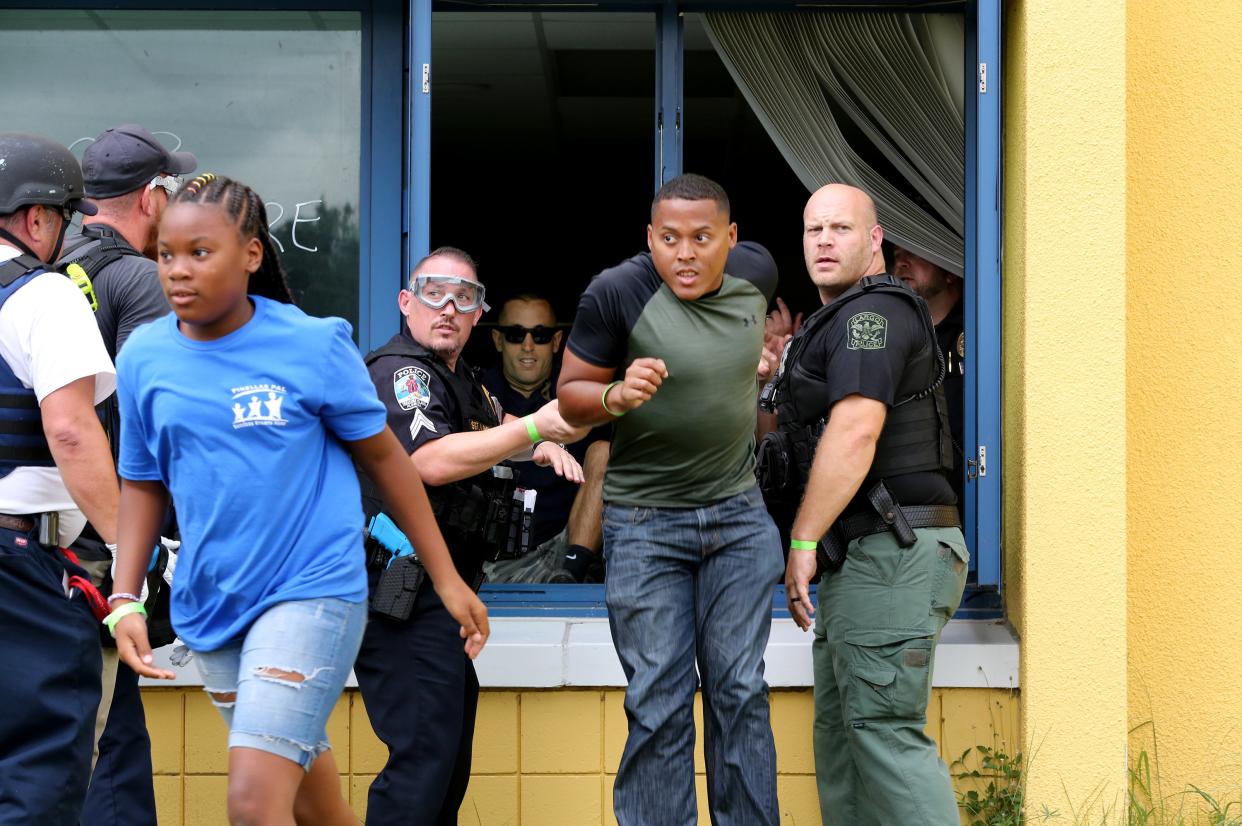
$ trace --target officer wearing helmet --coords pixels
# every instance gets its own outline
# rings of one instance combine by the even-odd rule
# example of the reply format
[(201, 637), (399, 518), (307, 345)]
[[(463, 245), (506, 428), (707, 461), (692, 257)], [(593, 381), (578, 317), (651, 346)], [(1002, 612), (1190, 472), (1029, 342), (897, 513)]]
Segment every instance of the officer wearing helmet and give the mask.
[(88, 517), (106, 543), (116, 542), (118, 487), (108, 442), (94, 408), (115, 390), (115, 372), (87, 303), (76, 286), (46, 263), (57, 259), (73, 213), (95, 214), (95, 205), (84, 199), (83, 175), (77, 161), (64, 146), (39, 135), (0, 133), (0, 557), (0, 627), (4, 627), (7, 660), (20, 666), (0, 669), (0, 744), (0, 823), (77, 824), (90, 775), (95, 716), (101, 693), (101, 662), (97, 620), (108, 608), (80, 567), (60, 550), (73, 542)]

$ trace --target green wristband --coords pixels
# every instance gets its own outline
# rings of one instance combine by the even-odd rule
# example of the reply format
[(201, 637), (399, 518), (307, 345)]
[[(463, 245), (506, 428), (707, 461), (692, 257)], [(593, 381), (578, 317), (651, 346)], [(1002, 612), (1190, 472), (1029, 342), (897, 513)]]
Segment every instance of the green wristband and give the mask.
[(147, 617), (147, 612), (144, 605), (139, 602), (130, 602), (116, 608), (107, 616), (102, 621), (107, 627), (111, 636), (115, 637), (115, 626), (123, 617), (136, 613)]
[(543, 440), (536, 427), (533, 414), (526, 416), (523, 420), (525, 423), (527, 433), (533, 445)]
[(790, 550), (813, 551), (818, 550), (818, 542), (806, 540), (791, 539), (790, 544)]
[(626, 411), (616, 412), (608, 407), (606, 400), (608, 394), (614, 386), (623, 384), (623, 382), (619, 380), (609, 383), (605, 388), (601, 397), (601, 403), (605, 411), (613, 417), (620, 417), (624, 415)]

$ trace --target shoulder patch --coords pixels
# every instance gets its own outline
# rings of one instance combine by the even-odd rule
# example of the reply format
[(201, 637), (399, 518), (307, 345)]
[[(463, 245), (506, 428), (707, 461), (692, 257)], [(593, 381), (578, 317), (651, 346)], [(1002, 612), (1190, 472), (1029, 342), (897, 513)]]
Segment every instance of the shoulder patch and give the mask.
[(847, 322), (847, 349), (854, 350), (877, 350), (886, 348), (887, 319), (883, 316), (873, 312), (866, 311), (855, 314)]
[(429, 405), (431, 398), (429, 373), (422, 368), (410, 366), (397, 370), (393, 375), (393, 390), (395, 398), (402, 410), (421, 409), (425, 408)]

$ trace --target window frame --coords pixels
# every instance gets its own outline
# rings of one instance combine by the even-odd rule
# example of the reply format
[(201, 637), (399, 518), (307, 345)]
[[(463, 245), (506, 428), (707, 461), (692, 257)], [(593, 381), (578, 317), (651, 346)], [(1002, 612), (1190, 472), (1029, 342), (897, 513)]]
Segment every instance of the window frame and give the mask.
[(359, 294), (357, 338), (361, 346), (369, 346), (375, 339), (386, 340), (397, 323), (398, 315), (390, 286), (394, 279), (385, 274), (402, 271), (401, 249), (403, 228), (402, 200), (405, 190), (402, 150), (404, 91), (400, 78), (404, 45), (400, 37), (405, 23), (404, 0), (255, 0), (246, 4), (233, 0), (107, 0), (0, 0), (0, 10), (76, 11), (83, 10), (180, 12), (214, 10), (249, 12), (279, 11), (298, 12), (335, 11), (358, 12), (361, 19), (360, 153), (359, 162)]
[[(423, 63), (431, 70), (432, 0), (259, 0), (246, 4), (230, 0), (159, 0), (51, 0), (51, 8), (180, 11), (226, 9), (242, 11), (355, 11), (361, 14), (362, 65), (359, 218), (360, 234), (358, 339), (362, 348), (379, 347), (398, 327), (400, 318), (394, 297), (410, 264), (428, 251), (431, 200), (430, 171), (431, 88), (423, 89)], [(874, 6), (885, 9), (958, 11), (966, 14), (967, 105), (966, 322), (974, 340), (967, 347), (966, 421), (965, 430), (973, 462), (966, 486), (966, 534), (981, 588), (996, 594), (984, 610), (997, 614), (1002, 584), (1001, 531), (1001, 228), (1001, 0), (966, 0), (962, 2), (871, 0)], [(567, 7), (562, 3), (533, 0), (489, 0), (487, 10), (546, 8), (558, 11), (649, 11), (657, 17), (655, 142), (657, 163), (652, 179), (655, 186), (682, 171), (682, 13), (721, 10), (795, 11), (803, 5), (789, 0), (759, 3), (754, 0), (601, 0), (588, 7)], [(528, 599), (509, 586), (488, 593), (497, 614), (565, 612), (588, 616), (602, 605), (602, 590), (565, 585), (528, 587)], [(45, 0), (0, 0), (2, 9), (47, 9)], [(979, 66), (986, 66), (986, 89), (980, 89)], [(820, 0), (815, 7), (838, 5), (832, 0)], [(986, 466), (981, 461), (980, 446), (986, 450)]]
[[(1001, 608), (1001, 448), (1000, 129), (1000, 0), (967, 0), (963, 2), (872, 0), (874, 6), (895, 10), (935, 10), (963, 12), (966, 20), (967, 116), (966, 120), (967, 202), (965, 319), (973, 339), (966, 348), (967, 374), (964, 429), (969, 450), (964, 531), (977, 578), (975, 607), (963, 609), (958, 616), (998, 616)], [(631, 0), (599, 0), (582, 11), (651, 11), (657, 18), (654, 188), (682, 171), (683, 63), (683, 13), (728, 10), (796, 11), (802, 3), (743, 0), (666, 0), (645, 3)], [(410, 214), (414, 216), (407, 239), (406, 261), (416, 260), (427, 252), (431, 194), (429, 185), (430, 147), (430, 93), (420, 89), (422, 63), (431, 67), (432, 0), (410, 0), (410, 64), (421, 69), (410, 73), (410, 96), (415, 100), (408, 138)], [(604, 611), (602, 586), (564, 585), (517, 585), (508, 583), (485, 586), (484, 596), (496, 616), (598, 616)], [(562, 3), (534, 0), (489, 0), (487, 10), (546, 8), (560, 12), (569, 11)], [(821, 0), (816, 7), (856, 6), (855, 2)], [(785, 615), (784, 599), (774, 600), (774, 614)]]

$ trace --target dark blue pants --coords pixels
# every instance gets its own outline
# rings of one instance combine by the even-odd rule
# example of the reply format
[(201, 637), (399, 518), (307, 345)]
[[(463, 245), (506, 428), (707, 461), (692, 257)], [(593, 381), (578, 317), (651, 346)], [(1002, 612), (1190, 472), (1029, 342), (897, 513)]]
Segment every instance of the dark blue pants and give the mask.
[(114, 694), (105, 728), (99, 744), (99, 756), (91, 778), (84, 809), (80, 821), (81, 826), (156, 826), (156, 817), (150, 742), (136, 673), (122, 662), (118, 667)]
[(53, 826), (77, 824), (89, 781), (96, 709), (101, 697), (101, 654), (96, 620), (80, 593), (67, 600), (62, 584), (64, 571), (84, 576), (85, 572), (39, 546), (34, 535), (0, 528), (0, 626), (3, 630), (5, 663), (0, 673), (0, 817), (2, 826), (34, 824)]
[(389, 750), (389, 760), (370, 787), (366, 826), (455, 826), (470, 777), (472, 744), (479, 688), (473, 665), (464, 652), (458, 624), (448, 613), (427, 578), (420, 589), (410, 618), (402, 623), (371, 615), (354, 670), (373, 730)]

